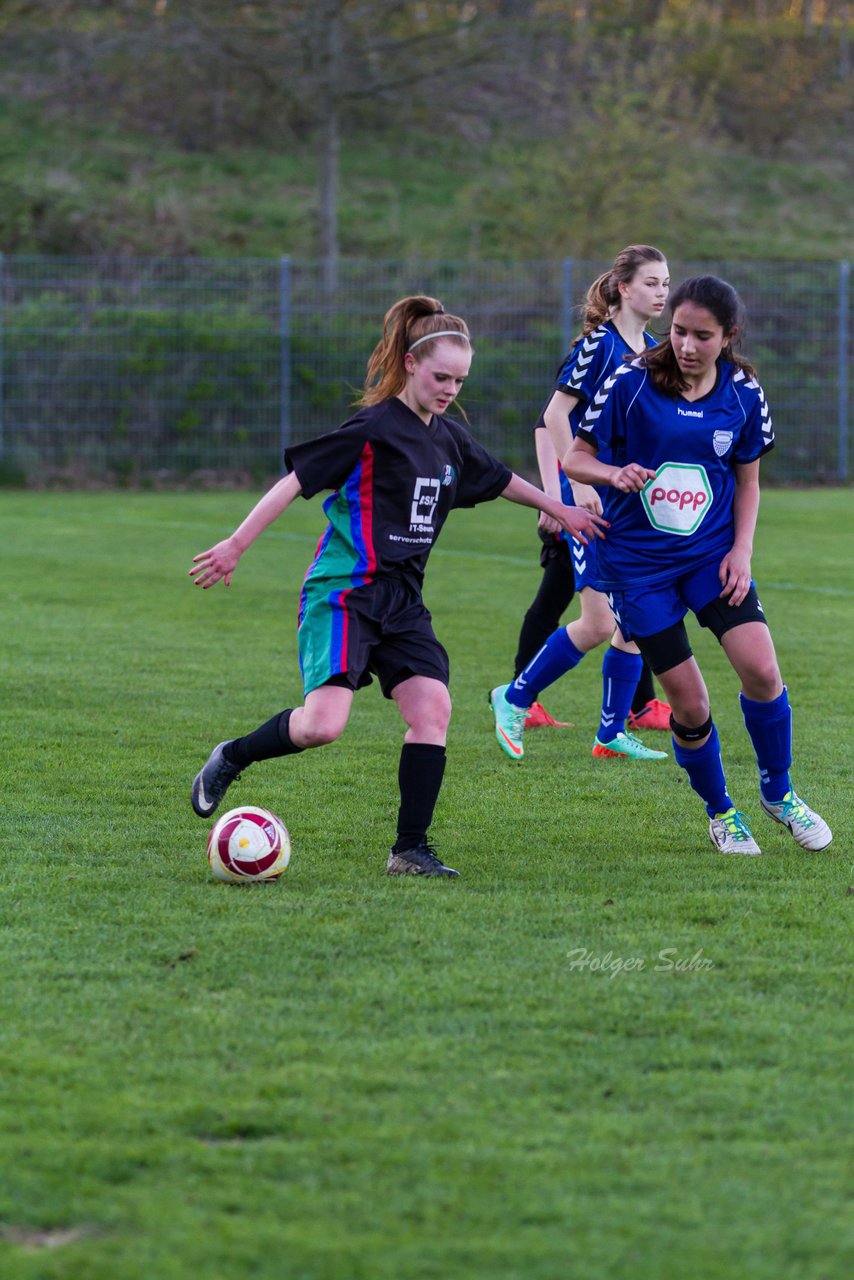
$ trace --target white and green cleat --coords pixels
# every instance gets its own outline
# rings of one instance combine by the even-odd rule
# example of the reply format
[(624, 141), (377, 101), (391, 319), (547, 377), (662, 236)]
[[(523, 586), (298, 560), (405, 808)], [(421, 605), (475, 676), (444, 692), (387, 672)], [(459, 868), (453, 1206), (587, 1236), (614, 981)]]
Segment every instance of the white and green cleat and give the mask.
[(505, 695), (509, 686), (505, 684), (492, 689), (488, 696), (489, 703), (494, 714), (496, 738), (503, 751), (513, 760), (520, 761), (524, 758), (523, 736), (525, 720), (529, 709), (525, 707), (518, 707), (508, 702)]
[(761, 807), (772, 818), (788, 828), (796, 842), (803, 848), (810, 851), (821, 851), (832, 842), (832, 833), (827, 823), (801, 800), (794, 791), (790, 790), (780, 802), (769, 802), (760, 796)]
[(597, 737), (594, 741), (592, 752), (593, 757), (603, 759), (659, 760), (667, 758), (667, 752), (650, 749), (635, 736), (625, 732), (620, 732), (610, 742), (602, 743)]
[(760, 854), (761, 850), (753, 838), (744, 815), (733, 807), (724, 813), (716, 815), (710, 820), (709, 835), (719, 853), (755, 856)]

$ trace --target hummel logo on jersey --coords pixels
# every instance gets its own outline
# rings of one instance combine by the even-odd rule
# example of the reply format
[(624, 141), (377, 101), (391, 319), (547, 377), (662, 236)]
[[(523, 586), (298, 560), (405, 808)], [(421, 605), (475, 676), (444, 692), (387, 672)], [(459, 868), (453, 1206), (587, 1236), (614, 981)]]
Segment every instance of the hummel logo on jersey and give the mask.
[(570, 380), (569, 386), (580, 386), (593, 358), (595, 352), (606, 331), (600, 328), (588, 336), (581, 345)]
[(702, 419), (704, 415), (702, 410), (687, 410), (678, 405), (677, 406), (677, 411), (678, 415)]
[[(774, 444), (775, 438), (773, 424), (771, 420), (769, 407), (762, 388), (758, 381), (753, 377), (747, 379), (743, 370), (738, 369), (733, 376), (733, 384), (740, 404), (742, 399), (739, 393), (738, 383), (743, 383), (745, 388), (755, 391), (760, 403), (760, 415), (761, 421), (760, 426), (763, 442), (767, 449)], [(742, 412), (745, 412), (742, 405)]]
[(604, 382), (589, 405), (582, 425), (595, 422), (599, 417), (607, 397), (617, 378), (630, 371), (631, 366), (623, 364)]

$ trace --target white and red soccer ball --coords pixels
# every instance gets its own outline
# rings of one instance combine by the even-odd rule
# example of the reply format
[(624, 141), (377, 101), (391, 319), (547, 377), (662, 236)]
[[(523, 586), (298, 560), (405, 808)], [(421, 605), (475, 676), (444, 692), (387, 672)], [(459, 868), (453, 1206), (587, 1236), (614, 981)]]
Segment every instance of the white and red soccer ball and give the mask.
[(275, 880), (289, 865), (291, 849), (289, 834), (281, 820), (274, 813), (259, 807), (245, 806), (227, 812), (218, 819), (209, 835), (207, 851), (210, 868), (215, 877), (226, 882), (252, 882)]

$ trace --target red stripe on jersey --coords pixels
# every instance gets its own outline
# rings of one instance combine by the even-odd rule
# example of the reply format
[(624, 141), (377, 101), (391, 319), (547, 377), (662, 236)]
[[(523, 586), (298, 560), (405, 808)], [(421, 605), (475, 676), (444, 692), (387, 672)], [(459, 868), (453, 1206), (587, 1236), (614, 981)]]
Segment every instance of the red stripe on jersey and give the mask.
[(348, 647), (349, 615), (346, 599), (352, 589), (373, 578), (377, 562), (373, 536), (373, 489), (374, 455), (370, 443), (366, 442), (360, 460), (359, 493), (359, 530), (363, 563), (360, 567), (364, 576), (351, 587), (339, 594), (338, 602), (342, 609), (339, 665), (341, 669), (346, 669)]
[(363, 543), (364, 547), (366, 576), (373, 577), (376, 570), (377, 561), (373, 538), (373, 487), (374, 455), (370, 443), (366, 443), (362, 453), (360, 485), (359, 489)]

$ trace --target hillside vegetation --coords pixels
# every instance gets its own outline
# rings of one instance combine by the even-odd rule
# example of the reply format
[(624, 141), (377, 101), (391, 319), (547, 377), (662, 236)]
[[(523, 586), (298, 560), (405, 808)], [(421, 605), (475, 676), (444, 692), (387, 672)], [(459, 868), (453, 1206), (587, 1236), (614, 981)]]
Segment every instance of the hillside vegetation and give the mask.
[[(0, 65), (0, 250), (8, 253), (351, 256), (453, 258), (609, 257), (617, 245), (633, 240), (660, 241), (674, 257), (828, 260), (850, 253), (850, 77), (846, 5), (755, 4), (617, 3), (596, 7), (555, 3), (435, 5), (340, 0), (245, 7), (189, 0), (181, 5), (9, 4)], [(57, 11), (50, 29), (37, 21), (46, 7)]]

